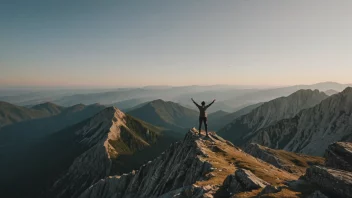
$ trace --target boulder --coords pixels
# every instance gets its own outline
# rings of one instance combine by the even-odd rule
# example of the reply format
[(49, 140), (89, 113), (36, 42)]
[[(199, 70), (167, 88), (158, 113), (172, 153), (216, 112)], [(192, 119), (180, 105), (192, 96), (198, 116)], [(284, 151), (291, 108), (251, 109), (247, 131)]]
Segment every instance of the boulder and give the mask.
[(267, 185), (260, 193), (259, 195), (263, 195), (267, 194), (280, 192), (282, 190), (281, 187), (269, 185)]
[(308, 168), (303, 178), (311, 183), (312, 183), (318, 186), (325, 191), (340, 197), (352, 197), (352, 172), (349, 172), (341, 170), (332, 169), (324, 167), (316, 166), (311, 166), (313, 167)]
[(267, 185), (269, 185), (269, 184), (261, 179), (254, 175), (251, 171), (243, 169), (237, 169), (235, 173), (235, 174), (228, 175), (223, 184), (223, 187), (230, 195), (241, 192), (248, 191), (256, 189), (263, 188)]
[(307, 198), (328, 198), (328, 197), (324, 195), (324, 194), (319, 191), (315, 191), (315, 192), (308, 196)]
[(326, 166), (334, 168), (348, 171), (352, 172), (352, 143), (346, 142), (337, 142), (330, 145), (329, 146), (325, 153), (326, 162)]

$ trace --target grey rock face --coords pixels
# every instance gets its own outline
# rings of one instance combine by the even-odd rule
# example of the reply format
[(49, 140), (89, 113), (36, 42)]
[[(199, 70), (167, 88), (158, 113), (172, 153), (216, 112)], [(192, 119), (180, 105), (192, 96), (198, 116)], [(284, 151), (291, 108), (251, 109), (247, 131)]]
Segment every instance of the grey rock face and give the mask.
[(176, 190), (170, 192), (158, 197), (159, 198), (202, 198), (213, 198), (214, 191), (218, 189), (219, 188), (210, 185), (201, 187), (202, 186), (192, 185), (190, 186), (186, 186)]
[(284, 169), (284, 167), (280, 161), (281, 160), (269, 152), (265, 151), (267, 150), (262, 149), (260, 145), (253, 143), (248, 145), (247, 145), (244, 150), (247, 153), (268, 163), (273, 165), (278, 168), (283, 169)]
[(341, 197), (352, 197), (352, 172), (349, 172), (345, 171), (326, 168), (318, 166), (313, 166), (309, 168), (308, 168), (306, 173), (304, 177), (306, 180), (317, 185), (321, 188), (331, 193)]
[(326, 166), (334, 168), (352, 172), (352, 143), (346, 142), (338, 142), (331, 144), (328, 148), (325, 153), (326, 162)]
[(200, 149), (196, 140), (199, 137), (194, 135), (194, 133), (189, 132), (185, 137), (183, 141), (172, 144), (169, 149), (156, 159), (143, 166), (137, 171), (125, 175), (106, 178), (100, 181), (92, 186), (79, 196), (82, 198), (93, 198), (97, 197), (106, 198), (111, 197), (118, 198), (123, 197), (132, 198), (151, 198), (161, 196), (173, 191), (178, 190), (184, 192), (186, 191), (183, 187), (193, 185), (197, 180), (202, 180), (212, 167), (210, 163), (201, 160), (200, 156), (204, 155)]
[(240, 169), (236, 170), (235, 174), (229, 175), (225, 180), (223, 184), (223, 187), (230, 195), (235, 194), (240, 192), (249, 191), (255, 189), (262, 188), (269, 184), (261, 179), (254, 175), (251, 171), (243, 169)]
[(331, 143), (343, 140), (349, 137), (352, 132), (352, 88), (348, 87), (343, 91), (324, 100), (319, 104), (311, 108), (302, 111), (292, 118), (282, 120), (277, 123), (263, 129), (261, 129), (247, 142), (254, 142), (267, 147), (312, 155), (322, 156), (327, 148)]
[(281, 187), (274, 186), (270, 185), (267, 186), (261, 191), (259, 195), (263, 195), (267, 194), (280, 192), (282, 190)]
[(324, 194), (319, 191), (315, 191), (315, 192), (308, 196), (307, 198), (328, 198), (328, 197), (324, 195)]
[(235, 144), (240, 146), (246, 143), (246, 141), (256, 134), (258, 130), (269, 126), (283, 119), (287, 119), (293, 117), (302, 110), (308, 108), (315, 106), (328, 97), (326, 94), (317, 90), (300, 90), (286, 97), (282, 97), (266, 102), (249, 113), (236, 119), (225, 127), (217, 133), (226, 139), (231, 141)]

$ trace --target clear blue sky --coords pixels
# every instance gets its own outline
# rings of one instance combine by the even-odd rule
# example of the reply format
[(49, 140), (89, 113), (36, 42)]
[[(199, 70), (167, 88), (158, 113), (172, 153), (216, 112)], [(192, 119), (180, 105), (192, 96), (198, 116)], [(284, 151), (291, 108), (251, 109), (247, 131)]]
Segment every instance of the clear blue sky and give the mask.
[(270, 0), (263, 1), (259, 0), (227, 0), (219, 1), (209, 0), (195, 1), (186, 0), (168, 1), (142, 0), (136, 1), (98, 0), (30, 0), (0, 0), (0, 86), (96, 86), (100, 87), (154, 85), (225, 84), (250, 85), (274, 85), (305, 84), (326, 81), (335, 81), (343, 83), (352, 83), (352, 1), (334, 0), (296, 0), (292, 1)]

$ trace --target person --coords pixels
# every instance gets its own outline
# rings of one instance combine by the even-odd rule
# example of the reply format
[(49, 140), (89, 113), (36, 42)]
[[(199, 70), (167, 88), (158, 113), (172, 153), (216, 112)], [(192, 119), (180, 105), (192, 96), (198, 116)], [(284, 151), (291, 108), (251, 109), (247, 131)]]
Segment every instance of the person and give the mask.
[(206, 105), (204, 104), (207, 104), (203, 101), (202, 100), (201, 105), (197, 104), (193, 99), (194, 98), (191, 98), (193, 102), (198, 108), (200, 112), (199, 117), (199, 133), (200, 135), (202, 123), (204, 123), (205, 127), (206, 135), (206, 137), (210, 137), (208, 135), (208, 130), (207, 115), (206, 111), (216, 100), (214, 99), (210, 104)]

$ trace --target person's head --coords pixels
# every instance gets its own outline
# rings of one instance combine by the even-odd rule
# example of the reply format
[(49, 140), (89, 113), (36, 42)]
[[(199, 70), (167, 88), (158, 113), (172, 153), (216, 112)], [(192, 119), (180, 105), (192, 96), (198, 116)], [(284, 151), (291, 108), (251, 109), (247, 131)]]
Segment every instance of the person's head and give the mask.
[(205, 101), (203, 101), (201, 102), (202, 106), (205, 106)]

